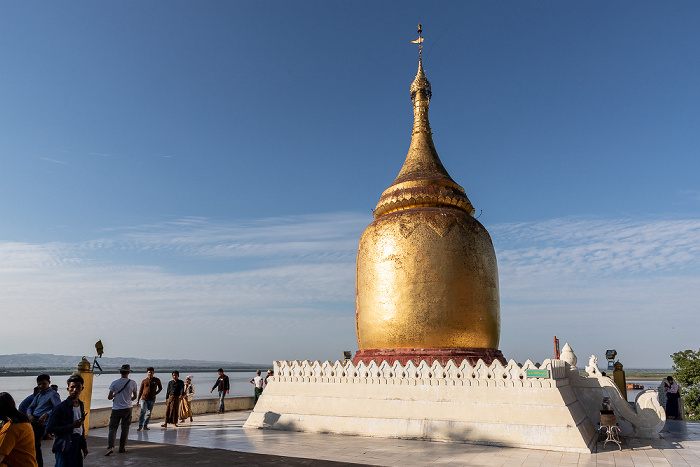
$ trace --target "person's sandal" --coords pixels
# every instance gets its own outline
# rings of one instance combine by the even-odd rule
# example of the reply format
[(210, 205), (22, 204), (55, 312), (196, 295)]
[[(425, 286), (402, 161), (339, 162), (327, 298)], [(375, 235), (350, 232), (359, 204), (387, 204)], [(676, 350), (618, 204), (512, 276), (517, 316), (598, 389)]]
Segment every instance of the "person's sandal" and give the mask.
[(109, 455), (113, 454), (113, 447), (112, 449), (108, 449), (108, 450), (105, 454), (105, 456), (111, 456)]

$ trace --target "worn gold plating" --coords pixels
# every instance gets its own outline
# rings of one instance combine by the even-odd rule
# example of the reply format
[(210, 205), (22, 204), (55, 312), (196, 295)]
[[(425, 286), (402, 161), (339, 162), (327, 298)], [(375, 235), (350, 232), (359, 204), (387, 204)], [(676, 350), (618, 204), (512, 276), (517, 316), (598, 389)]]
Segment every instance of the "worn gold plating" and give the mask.
[(500, 312), (496, 256), (488, 231), (473, 217), (474, 209), (463, 188), (451, 178), (442, 164), (434, 147), (428, 116), (429, 101), (432, 92), (420, 59), (418, 72), (410, 88), (414, 111), (412, 138), (407, 157), (399, 174), (390, 187), (383, 192), (374, 211), (375, 221), (363, 232), (358, 251), (356, 277), (356, 329), (359, 349), (414, 348), (474, 348), (497, 349), (500, 335)]

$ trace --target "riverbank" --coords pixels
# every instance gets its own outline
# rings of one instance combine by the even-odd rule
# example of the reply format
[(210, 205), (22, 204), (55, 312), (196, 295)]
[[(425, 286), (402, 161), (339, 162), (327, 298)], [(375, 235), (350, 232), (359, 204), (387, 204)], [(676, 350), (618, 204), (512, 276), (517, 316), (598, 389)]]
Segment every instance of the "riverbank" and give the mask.
[[(634, 379), (634, 380), (653, 381), (659, 381), (664, 378), (675, 373), (675, 371), (671, 369), (661, 369), (645, 370), (632, 369), (628, 370), (625, 370), (625, 375), (627, 380)], [(612, 375), (612, 371), (609, 371), (610, 375)]]

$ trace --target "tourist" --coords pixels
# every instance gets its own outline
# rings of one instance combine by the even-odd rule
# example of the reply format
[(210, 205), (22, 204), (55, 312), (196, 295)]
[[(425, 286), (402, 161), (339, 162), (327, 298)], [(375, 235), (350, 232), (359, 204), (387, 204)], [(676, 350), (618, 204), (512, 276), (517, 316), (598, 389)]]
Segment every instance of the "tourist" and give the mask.
[(156, 397), (162, 390), (162, 384), (159, 378), (154, 376), (155, 371), (153, 367), (147, 367), (147, 378), (142, 381), (139, 390), (137, 398), (137, 406), (142, 402), (140, 411), (138, 431), (145, 430), (149, 430), (148, 425), (156, 399)]
[(55, 467), (82, 467), (84, 458), (89, 454), (83, 426), (86, 416), (83, 403), (79, 398), (84, 386), (84, 380), (80, 375), (74, 374), (67, 379), (67, 389), (69, 396), (55, 408), (47, 424), (47, 432), (55, 434), (52, 450), (55, 455), (56, 462)]
[(42, 374), (37, 377), (37, 384), (40, 390), (28, 408), (26, 413), (32, 425), (34, 432), (36, 455), (36, 460), (39, 467), (43, 467), (43, 459), (41, 451), (41, 442), (44, 436), (45, 432), (46, 423), (55, 407), (61, 403), (58, 393), (50, 388), (50, 377), (46, 374)]
[(189, 418), (191, 423), (193, 420), (193, 415), (191, 407), (191, 402), (195, 393), (194, 387), (192, 383), (193, 377), (191, 374), (186, 377), (183, 395), (180, 407), (180, 414), (179, 414), (181, 423), (185, 422), (186, 418)]
[(180, 405), (181, 400), (184, 392), (184, 382), (179, 379), (179, 371), (175, 370), (172, 373), (172, 379), (168, 384), (166, 394), (166, 401), (167, 405), (166, 407), (165, 422), (160, 426), (167, 428), (168, 423), (170, 423), (177, 427)]
[(5, 466), (12, 466), (33, 467), (37, 466), (35, 442), (34, 439), (33, 428), (25, 414), (18, 411), (14, 400), (9, 393), (3, 391), (0, 395), (0, 420), (4, 423), (0, 431), (0, 465)]
[(32, 392), (34, 393), (28, 396), (22, 401), (18, 407), (18, 411), (21, 413), (26, 415), (26, 412), (28, 408), (33, 401), (35, 397), (40, 391), (39, 387), (37, 385)]
[(261, 376), (261, 370), (257, 370), (257, 376), (250, 380), (250, 384), (254, 384), (254, 403), (256, 404), (259, 398), (263, 391), (263, 384), (264, 380)]
[(269, 369), (268, 369), (264, 380), (264, 384), (265, 388), (267, 387), (269, 378), (273, 376), (273, 370)]
[(130, 365), (124, 364), (120, 369), (120, 378), (112, 382), (109, 388), (108, 400), (112, 400), (113, 404), (109, 422), (108, 443), (108, 449), (105, 455), (108, 456), (112, 454), (115, 446), (117, 428), (121, 423), (121, 429), (119, 451), (121, 453), (127, 453), (126, 447), (131, 419), (131, 415), (133, 402), (137, 397), (137, 392), (138, 388), (137, 383), (129, 378), (130, 369)]
[(664, 382), (664, 389), (667, 398), (666, 403), (666, 415), (668, 419), (674, 420), (679, 418), (679, 387), (678, 385), (671, 376), (668, 376)]
[(224, 399), (225, 395), (229, 393), (230, 386), (229, 377), (224, 374), (224, 370), (220, 367), (217, 371), (219, 375), (213, 387), (210, 392), (211, 393), (214, 389), (218, 389), (219, 401), (219, 407), (217, 413), (220, 414), (224, 413), (225, 409)]

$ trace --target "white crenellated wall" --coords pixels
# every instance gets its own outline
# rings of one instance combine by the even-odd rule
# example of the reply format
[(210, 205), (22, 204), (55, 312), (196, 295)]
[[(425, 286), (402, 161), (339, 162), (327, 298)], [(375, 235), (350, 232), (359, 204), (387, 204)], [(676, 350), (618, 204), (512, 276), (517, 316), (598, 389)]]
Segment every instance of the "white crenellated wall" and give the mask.
[[(451, 360), (444, 366), (437, 360), (430, 366), (424, 359), (417, 366), (410, 360), (404, 367), (398, 360), (392, 365), (385, 361), (379, 365), (373, 360), (368, 365), (361, 361), (356, 367), (352, 362), (288, 361), (274, 361), (274, 381), (285, 382), (308, 382), (354, 384), (429, 385), (440, 385), (461, 386), (478, 385), (532, 387), (551, 387), (551, 381), (566, 378), (566, 368), (563, 361), (547, 359), (538, 367), (529, 360), (520, 367), (513, 359), (505, 366), (496, 360), (489, 367), (480, 359), (475, 366), (471, 366), (467, 360), (458, 365)], [(549, 378), (527, 378), (527, 370), (547, 369), (551, 372)]]

